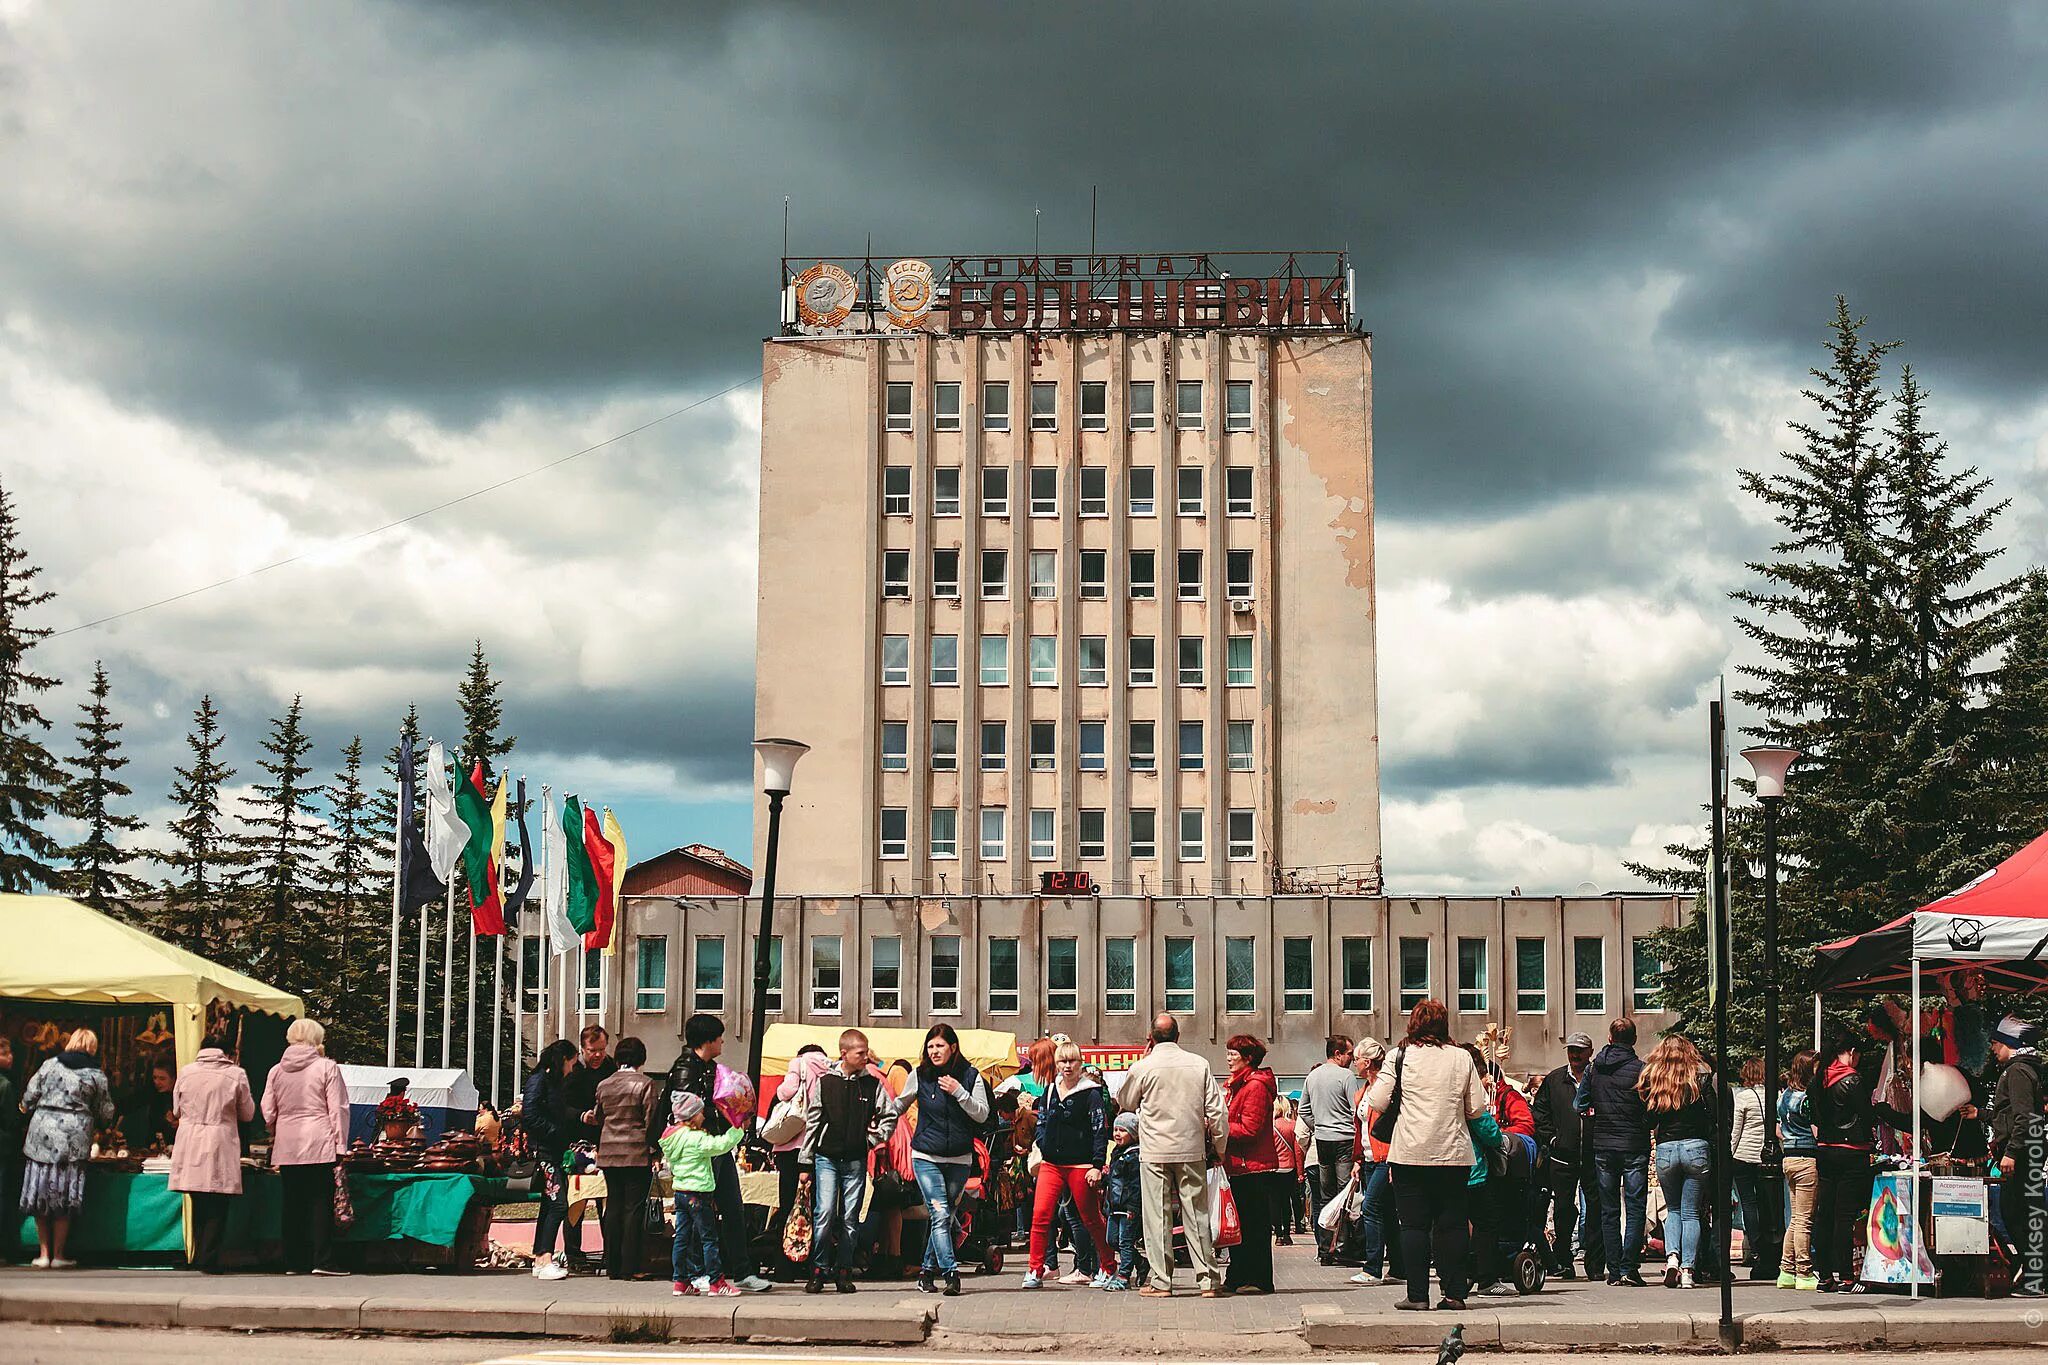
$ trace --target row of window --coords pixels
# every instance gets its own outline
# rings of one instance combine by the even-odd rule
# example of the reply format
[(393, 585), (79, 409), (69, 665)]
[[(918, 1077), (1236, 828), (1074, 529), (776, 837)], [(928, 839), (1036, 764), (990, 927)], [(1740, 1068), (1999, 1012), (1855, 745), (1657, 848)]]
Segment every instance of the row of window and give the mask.
[[(1085, 601), (1108, 599), (1108, 550), (1085, 549), (1078, 551), (1079, 569), (1078, 596)], [(1028, 596), (1034, 600), (1055, 600), (1058, 594), (1058, 551), (1034, 550), (1028, 552)], [(961, 552), (957, 547), (932, 550), (932, 596), (943, 600), (961, 597)], [(1009, 596), (1009, 550), (987, 548), (981, 552), (980, 597), (984, 600), (1006, 600)], [(1128, 590), (1132, 601), (1157, 599), (1157, 550), (1128, 551)], [(1235, 601), (1254, 597), (1254, 550), (1226, 550), (1225, 596)], [(912, 595), (910, 550), (884, 550), (882, 592), (885, 599), (908, 600)], [(1204, 600), (1203, 550), (1179, 550), (1176, 561), (1176, 598), (1187, 602)]]
[[(1028, 858), (1035, 862), (1059, 862), (1056, 810), (1032, 808), (1028, 813)], [(958, 810), (950, 806), (930, 809), (928, 858), (941, 861), (959, 858)], [(1255, 812), (1248, 808), (1232, 808), (1226, 813), (1227, 860), (1234, 862), (1255, 862)], [(1158, 858), (1157, 811), (1148, 807), (1128, 811), (1128, 850), (1131, 859), (1147, 861)], [(983, 861), (998, 862), (1008, 860), (1006, 808), (991, 806), (980, 809), (979, 856)], [(1206, 811), (1201, 807), (1184, 807), (1179, 812), (1178, 858), (1183, 862), (1206, 861)], [(889, 861), (909, 858), (907, 807), (883, 807), (880, 811), (880, 857)], [(1078, 857), (1082, 862), (1106, 858), (1106, 813), (1098, 807), (1079, 810)]]
[[(980, 722), (979, 770), (998, 774), (1009, 769), (1009, 722), (998, 720)], [(1131, 772), (1157, 771), (1156, 721), (1144, 720), (1128, 722), (1126, 755)], [(931, 771), (959, 771), (959, 722), (954, 720), (932, 721), (928, 757)], [(1055, 771), (1058, 751), (1058, 723), (1053, 721), (1028, 722), (1028, 766), (1031, 771)], [(1205, 723), (1199, 719), (1178, 721), (1177, 767), (1181, 771), (1202, 772), (1206, 767)], [(1106, 721), (1079, 721), (1079, 771), (1107, 772)], [(884, 772), (909, 771), (909, 723), (885, 720), (881, 727), (881, 767)], [(1227, 767), (1231, 771), (1254, 771), (1252, 720), (1225, 722)]]
[[(1174, 428), (1185, 431), (1202, 431), (1205, 420), (1203, 380), (1178, 380), (1170, 389), (1175, 404), (1168, 418)], [(981, 426), (988, 432), (1008, 432), (1011, 428), (1010, 382), (989, 380), (981, 385)], [(962, 430), (962, 393), (959, 381), (934, 382), (931, 397), (932, 426), (937, 432)], [(1127, 383), (1127, 418), (1131, 431), (1152, 431), (1158, 426), (1156, 382), (1147, 380)], [(1249, 380), (1225, 380), (1224, 431), (1241, 432), (1253, 430), (1252, 385)], [(1102, 381), (1083, 381), (1080, 385), (1079, 423), (1081, 431), (1108, 431), (1108, 384)], [(1057, 430), (1058, 382), (1033, 380), (1029, 384), (1029, 424), (1032, 431)], [(913, 431), (913, 383), (891, 380), (885, 384), (885, 430)]]
[[(1607, 942), (1598, 936), (1572, 939), (1572, 1013), (1602, 1017), (1608, 1013)], [(868, 1013), (894, 1016), (903, 1013), (903, 942), (898, 935), (868, 939)], [(1012, 936), (986, 939), (985, 986), (990, 1014), (1020, 1013), (1022, 995), (1020, 940)], [(1042, 982), (1048, 1013), (1079, 1013), (1079, 939), (1067, 935), (1046, 939)], [(1371, 937), (1342, 937), (1338, 944), (1341, 1013), (1364, 1016), (1373, 1012), (1373, 943)], [(959, 935), (933, 935), (929, 941), (928, 1012), (933, 1015), (960, 1015), (962, 943)], [(810, 1013), (835, 1016), (843, 1011), (842, 936), (814, 934), (810, 940)], [(689, 1008), (697, 1012), (722, 1013), (727, 1003), (726, 938), (698, 937), (695, 941)], [(1103, 1011), (1112, 1014), (1136, 1014), (1137, 940), (1130, 936), (1103, 939)], [(1224, 1009), (1230, 1014), (1259, 1012), (1257, 940), (1251, 937), (1225, 938)], [(1540, 1015), (1548, 1012), (1548, 938), (1522, 937), (1514, 941), (1516, 1013)], [(1311, 1013), (1317, 1008), (1313, 937), (1281, 938), (1282, 1012)], [(668, 941), (666, 936), (639, 936), (633, 1001), (636, 1011), (663, 1012), (668, 1006)], [(1164, 939), (1164, 1008), (1173, 1013), (1196, 1009), (1196, 939), (1170, 936)], [(1486, 938), (1459, 938), (1456, 1010), (1477, 1015), (1491, 1012)], [(1432, 943), (1424, 937), (1399, 939), (1398, 1009), (1404, 1013), (1432, 993)], [(1637, 1012), (1658, 1010), (1661, 968), (1646, 937), (1632, 940), (1631, 1007)], [(605, 986), (602, 955), (585, 954), (581, 979), (581, 1010), (602, 1012)], [(528, 938), (526, 1011), (538, 1013), (546, 1006), (539, 983), (541, 940)], [(782, 938), (770, 939), (768, 1010), (782, 1012)]]
[[(1060, 468), (1035, 465), (1028, 470), (1028, 513), (1037, 519), (1058, 517)], [(1179, 517), (1206, 516), (1205, 467), (1190, 464), (1174, 470), (1174, 506)], [(1003, 518), (1012, 514), (1010, 467), (992, 464), (981, 470), (980, 509), (984, 517)], [(1153, 465), (1131, 466), (1126, 474), (1126, 503), (1129, 516), (1147, 518), (1157, 515), (1157, 470)], [(1077, 470), (1079, 516), (1104, 517), (1109, 515), (1108, 468), (1084, 465)], [(1255, 471), (1247, 466), (1229, 466), (1224, 469), (1224, 511), (1230, 517), (1254, 516)], [(909, 516), (912, 511), (912, 467), (905, 465), (890, 465), (883, 468), (883, 513), (888, 516)], [(933, 469), (933, 516), (958, 518), (962, 513), (961, 468), (946, 466)]]
[[(1009, 686), (1011, 678), (1009, 635), (980, 636), (978, 678), (983, 687)], [(1034, 687), (1058, 687), (1058, 636), (1036, 635), (1027, 637), (1029, 684)], [(931, 686), (951, 687), (960, 685), (959, 636), (948, 634), (929, 637)], [(1107, 636), (1080, 636), (1077, 643), (1077, 676), (1081, 686), (1108, 686)], [(1206, 636), (1184, 635), (1177, 639), (1177, 685), (1195, 688), (1206, 687)], [(1131, 636), (1128, 641), (1128, 678), (1130, 687), (1155, 687), (1158, 675), (1156, 637)], [(909, 635), (882, 636), (881, 681), (886, 686), (908, 686), (911, 680)], [(1233, 636), (1226, 638), (1226, 684), (1231, 687), (1254, 686), (1252, 636)]]

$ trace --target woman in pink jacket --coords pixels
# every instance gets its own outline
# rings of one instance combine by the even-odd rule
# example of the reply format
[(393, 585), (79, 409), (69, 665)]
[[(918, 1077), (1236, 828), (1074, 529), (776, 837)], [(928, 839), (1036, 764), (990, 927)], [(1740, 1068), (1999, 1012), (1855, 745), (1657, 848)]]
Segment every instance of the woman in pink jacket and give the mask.
[(242, 1193), (240, 1124), (255, 1117), (247, 1073), (226, 1053), (231, 1040), (224, 1035), (209, 1035), (196, 1057), (179, 1071), (173, 1089), (170, 1116), (177, 1125), (168, 1188), (188, 1195), (191, 1200), (194, 1248), (191, 1264), (205, 1274), (219, 1274), (231, 1198)]
[(348, 1101), (339, 1066), (323, 1054), (324, 1028), (314, 1019), (294, 1020), (286, 1032), (288, 1047), (268, 1078), (261, 1108), (272, 1135), (271, 1159), (282, 1179), (283, 1238), (287, 1273), (348, 1274), (333, 1264), (333, 1206), (337, 1179), (345, 1178), (336, 1165), (347, 1144)]

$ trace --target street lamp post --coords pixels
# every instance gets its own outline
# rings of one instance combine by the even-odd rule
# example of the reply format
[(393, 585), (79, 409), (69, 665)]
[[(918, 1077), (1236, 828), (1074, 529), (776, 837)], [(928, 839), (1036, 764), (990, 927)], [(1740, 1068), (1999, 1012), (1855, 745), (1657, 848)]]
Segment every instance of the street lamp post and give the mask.
[(1774, 1131), (1780, 1070), (1779, 1023), (1779, 967), (1777, 825), (1778, 807), (1784, 796), (1789, 770), (1802, 752), (1789, 746), (1767, 744), (1748, 747), (1740, 752), (1752, 769), (1756, 794), (1762, 806), (1764, 850), (1764, 900), (1765, 1004), (1764, 1061), (1765, 1078), (1764, 1119), (1767, 1132)]
[(758, 1092), (766, 1027), (769, 956), (779, 845), (779, 826), (783, 802), (791, 790), (794, 766), (810, 747), (798, 741), (782, 738), (760, 738), (753, 745), (761, 764), (763, 789), (769, 800), (769, 819), (754, 958), (754, 968), (746, 1076)]

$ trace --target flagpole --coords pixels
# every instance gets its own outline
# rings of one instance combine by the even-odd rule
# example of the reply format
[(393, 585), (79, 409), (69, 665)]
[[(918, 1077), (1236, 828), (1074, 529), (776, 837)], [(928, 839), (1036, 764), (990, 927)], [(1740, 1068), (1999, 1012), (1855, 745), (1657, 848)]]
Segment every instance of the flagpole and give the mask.
[(516, 1096), (523, 1086), (523, 1046), (525, 967), (524, 944), (525, 940), (524, 923), (525, 913), (523, 903), (518, 913), (519, 934), (516, 941), (514, 1009), (512, 1013), (513, 1023), (513, 1050), (514, 1054), (513, 1087)]
[(390, 942), (387, 990), (387, 1032), (386, 1067), (396, 1067), (397, 1061), (401, 921), (401, 866), (404, 855), (402, 839), (407, 812), (400, 810), (395, 818), (392, 873), (392, 899), (390, 917)]
[(469, 917), (469, 942), (466, 972), (465, 1068), (474, 1084), (475, 1048), (475, 1035), (477, 1008), (476, 996), (478, 935), (474, 907)]
[(419, 942), (416, 983), (414, 1069), (424, 1069), (427, 1031), (427, 1008), (426, 999), (427, 965), (430, 952), (430, 902), (422, 899), (419, 910)]
[(445, 906), (443, 944), (444, 950), (444, 985), (441, 1009), (441, 1036), (440, 1063), (443, 1070), (451, 1065), (452, 1017), (453, 957), (455, 942), (455, 919), (454, 896), (456, 879), (452, 874), (449, 878)]

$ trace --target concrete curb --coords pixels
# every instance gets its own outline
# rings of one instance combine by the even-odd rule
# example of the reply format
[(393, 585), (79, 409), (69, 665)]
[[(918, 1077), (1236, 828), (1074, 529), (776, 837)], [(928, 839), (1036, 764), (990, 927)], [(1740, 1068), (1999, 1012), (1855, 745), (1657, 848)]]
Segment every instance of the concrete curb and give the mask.
[[(1437, 1345), (1454, 1324), (1463, 1324), (1466, 1344), (1516, 1350), (1631, 1348), (1699, 1349), (1719, 1346), (1719, 1319), (1716, 1313), (1647, 1313), (1620, 1320), (1549, 1314), (1535, 1306), (1463, 1313), (1349, 1313), (1324, 1305), (1310, 1305), (1303, 1310), (1303, 1338), (1312, 1349), (1366, 1351)], [(1986, 1312), (1986, 1305), (1928, 1300), (1914, 1306), (1903, 1302), (1872, 1303), (1821, 1312), (1763, 1312), (1736, 1316), (1740, 1343), (1744, 1349), (1822, 1349), (1879, 1346), (1898, 1348), (2048, 1345), (2048, 1303), (2040, 1310)]]

